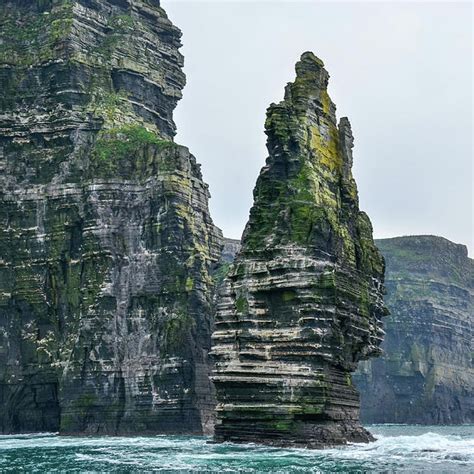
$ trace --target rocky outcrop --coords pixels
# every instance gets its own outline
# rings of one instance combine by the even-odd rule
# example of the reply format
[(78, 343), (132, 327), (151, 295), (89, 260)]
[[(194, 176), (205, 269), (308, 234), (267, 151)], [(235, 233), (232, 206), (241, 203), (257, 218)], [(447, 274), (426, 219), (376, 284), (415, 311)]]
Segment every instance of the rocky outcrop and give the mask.
[(474, 315), (474, 261), (468, 257), (466, 247), (436, 236), (413, 236), (378, 240), (377, 244), (385, 257), (387, 265), (387, 304), (391, 314), (385, 321), (386, 336), (383, 344), (384, 356), (376, 360), (362, 362), (354, 379), (361, 392), (362, 407), (361, 418), (366, 423), (404, 423), (437, 424), (474, 423), (474, 368), (472, 359), (474, 335), (473, 331)]
[(221, 236), (208, 215), (208, 187), (202, 180), (199, 165), (186, 148), (175, 144), (172, 114), (184, 84), (179, 30), (170, 23), (158, 0), (5, 0), (0, 6), (0, 80), (3, 91), (0, 112), (0, 432), (60, 431), (64, 433), (142, 433), (147, 432), (206, 433), (212, 424), (213, 392), (209, 379), (208, 353), (210, 346), (212, 292), (211, 267), (220, 254)]
[(345, 117), (336, 125), (335, 108), (327, 93), (328, 75), (321, 60), (306, 52), (296, 66), (296, 80), (287, 86), (284, 101), (269, 107), (265, 126), (269, 156), (254, 189), (254, 202), (242, 241), (242, 247), (223, 285), (218, 305), (212, 352), (216, 362), (214, 378), (218, 400), (215, 439), (219, 441), (253, 442), (314, 447), (343, 443), (347, 441), (368, 441), (372, 437), (359, 423), (359, 398), (350, 378), (359, 361), (379, 354), (382, 335), (381, 318), (386, 311), (382, 300), (384, 263), (372, 240), (372, 228), (367, 215), (359, 211), (356, 185), (351, 173), (353, 140), (349, 122)]

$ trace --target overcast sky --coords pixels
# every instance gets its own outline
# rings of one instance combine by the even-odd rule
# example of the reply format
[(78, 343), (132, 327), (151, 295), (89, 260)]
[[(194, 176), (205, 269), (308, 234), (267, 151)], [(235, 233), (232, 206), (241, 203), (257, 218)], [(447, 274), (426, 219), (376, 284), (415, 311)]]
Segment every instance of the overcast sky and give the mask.
[(209, 183), (212, 196), (210, 206), (213, 219), (227, 237), (240, 238), (252, 203), (252, 189), (267, 155), (263, 130), (266, 107), (282, 99), (285, 84), (294, 79), (294, 65), (304, 51), (310, 50), (323, 60), (330, 75), (329, 94), (337, 106), (337, 116), (349, 116), (355, 137), (354, 174), (358, 185), (361, 207), (370, 215), (376, 237), (421, 234), (436, 234), (469, 246), (473, 256), (472, 74), (472, 7), (470, 3), (373, 3), (249, 1), (231, 2), (220, 0), (216, 2), (163, 0), (162, 4), (172, 21), (182, 29), (187, 85), (175, 115), (178, 130), (177, 141), (189, 147), (202, 166), (205, 181)]

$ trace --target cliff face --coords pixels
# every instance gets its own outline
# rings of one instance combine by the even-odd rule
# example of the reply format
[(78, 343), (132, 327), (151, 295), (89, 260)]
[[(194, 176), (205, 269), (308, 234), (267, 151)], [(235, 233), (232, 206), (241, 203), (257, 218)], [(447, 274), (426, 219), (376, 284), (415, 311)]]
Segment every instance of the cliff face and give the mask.
[(227, 238), (224, 237), (223, 243), (223, 247), (221, 257), (221, 261), (230, 265), (234, 260), (241, 247), (240, 240)]
[(220, 253), (221, 235), (209, 217), (207, 185), (202, 181), (199, 166), (187, 149), (172, 142), (175, 128), (171, 115), (184, 87), (179, 30), (172, 25), (156, 0), (8, 0), (0, 5), (0, 81), (2, 86), (0, 138), (0, 432), (57, 431), (69, 433), (207, 432), (212, 421), (213, 393), (209, 379), (207, 355), (210, 348), (212, 284), (209, 269)]
[(382, 298), (384, 262), (373, 242), (371, 225), (367, 215), (359, 211), (356, 185), (351, 173), (353, 140), (348, 119), (342, 119), (337, 127), (334, 106), (327, 93), (328, 74), (321, 61), (311, 53), (305, 53), (296, 66), (296, 80), (287, 86), (284, 101), (269, 107), (265, 126), (269, 156), (254, 189), (254, 204), (243, 236), (241, 249), (222, 287), (213, 337), (213, 353), (216, 363), (214, 378), (218, 400), (215, 439), (317, 447), (349, 441), (367, 441), (371, 437), (358, 423), (359, 400), (350, 375), (359, 361), (378, 354), (382, 335), (380, 319), (385, 312)]
[(466, 247), (439, 237), (429, 236), (415, 236), (378, 240), (377, 244), (386, 259), (387, 267), (386, 285), (387, 289), (386, 301), (391, 314), (384, 322), (386, 333), (383, 345), (384, 356), (376, 360), (361, 362), (355, 380), (360, 390), (362, 403), (361, 418), (368, 423), (414, 423), (431, 424), (472, 423), (474, 419), (474, 369), (472, 360), (474, 335), (473, 331), (474, 313), (474, 261), (468, 258)]

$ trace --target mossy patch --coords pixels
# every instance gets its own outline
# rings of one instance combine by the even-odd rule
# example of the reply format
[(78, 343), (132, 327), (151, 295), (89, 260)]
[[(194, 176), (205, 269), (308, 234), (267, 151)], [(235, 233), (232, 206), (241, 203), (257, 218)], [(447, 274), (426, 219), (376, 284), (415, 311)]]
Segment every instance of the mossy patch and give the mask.
[(236, 300), (235, 305), (237, 312), (242, 313), (242, 314), (248, 312), (249, 307), (247, 299), (244, 296), (240, 295)]
[(214, 281), (216, 286), (218, 286), (222, 283), (229, 273), (233, 264), (227, 262), (223, 262), (218, 265), (218, 266), (214, 271), (212, 274), (213, 281)]
[(311, 126), (309, 130), (311, 148), (315, 153), (321, 164), (327, 167), (331, 172), (341, 172), (342, 170), (343, 160), (338, 148), (338, 132), (335, 126), (331, 124), (322, 122), (324, 127), (324, 134), (321, 133), (322, 126)]
[(185, 284), (185, 289), (187, 292), (192, 291), (192, 290), (194, 287), (194, 282), (192, 278), (191, 277), (187, 277)]
[(122, 167), (134, 160), (147, 159), (144, 155), (148, 147), (152, 146), (158, 149), (162, 149), (166, 147), (175, 147), (174, 143), (166, 140), (162, 140), (157, 134), (140, 125), (125, 125), (117, 128), (109, 129), (101, 131), (96, 141), (92, 153), (93, 166), (96, 172), (103, 174), (112, 173), (117, 171)]
[(282, 292), (282, 298), (283, 302), (288, 302), (293, 301), (296, 297), (296, 292), (293, 290), (286, 290)]
[(180, 351), (186, 342), (189, 333), (195, 324), (194, 319), (185, 311), (180, 311), (175, 313), (163, 323), (162, 328), (163, 341), (162, 352), (164, 356), (169, 357)]
[(69, 0), (64, 0), (51, 7), (46, 5), (38, 11), (21, 8), (11, 8), (11, 5), (0, 6), (0, 62), (20, 66), (28, 66), (53, 59), (56, 54), (56, 47), (71, 34), (73, 22), (73, 2)]

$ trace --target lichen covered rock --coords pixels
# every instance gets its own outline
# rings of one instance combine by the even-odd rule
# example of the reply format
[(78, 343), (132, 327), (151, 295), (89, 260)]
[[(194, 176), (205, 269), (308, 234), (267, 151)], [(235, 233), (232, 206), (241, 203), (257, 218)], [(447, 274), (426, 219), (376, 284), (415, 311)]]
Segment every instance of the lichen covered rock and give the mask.
[(392, 313), (385, 320), (386, 335), (382, 347), (385, 353), (377, 360), (361, 362), (354, 379), (361, 392), (361, 419), (368, 423), (451, 424), (474, 422), (474, 368), (472, 359), (474, 336), (474, 261), (468, 257), (466, 247), (436, 236), (412, 236), (378, 240), (377, 243), (387, 262), (387, 305)]
[(306, 52), (296, 64), (296, 80), (287, 86), (284, 101), (269, 107), (265, 126), (269, 156), (254, 189), (254, 203), (242, 240), (242, 246), (224, 284), (219, 301), (213, 343), (213, 354), (216, 362), (214, 378), (218, 400), (215, 439), (219, 441), (253, 442), (317, 447), (354, 441), (368, 441), (372, 437), (359, 423), (359, 398), (350, 378), (359, 361), (379, 354), (382, 337), (381, 318), (386, 312), (383, 302), (384, 261), (373, 242), (371, 225), (367, 215), (359, 211), (356, 185), (351, 173), (353, 140), (349, 122), (344, 117), (337, 126), (334, 106), (327, 93), (328, 75), (321, 60)]
[(212, 289), (210, 270), (220, 251), (221, 232), (213, 225), (208, 212), (208, 187), (202, 180), (199, 165), (186, 148), (175, 144), (172, 114), (184, 84), (179, 30), (171, 24), (157, 0), (42, 0), (32, 1), (8, 0), (0, 5), (0, 80), (2, 87), (0, 126), (0, 432), (59, 431), (66, 433), (135, 433), (148, 432), (201, 433), (209, 431), (213, 415), (213, 390), (209, 380), (208, 352), (210, 348)]

